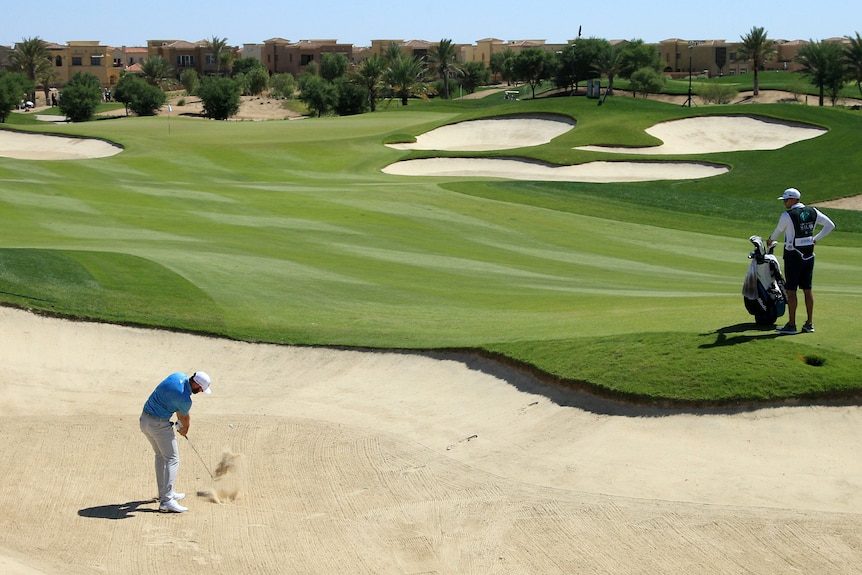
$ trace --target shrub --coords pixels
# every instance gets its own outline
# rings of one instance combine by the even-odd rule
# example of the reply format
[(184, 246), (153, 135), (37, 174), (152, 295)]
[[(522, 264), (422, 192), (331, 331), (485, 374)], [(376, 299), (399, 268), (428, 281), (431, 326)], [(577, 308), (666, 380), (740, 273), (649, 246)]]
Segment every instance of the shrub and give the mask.
[(200, 78), (196, 70), (189, 68), (181, 72), (180, 81), (188, 96), (196, 95), (200, 86)]
[(72, 122), (81, 122), (91, 120), (97, 107), (101, 103), (103, 92), (98, 78), (94, 74), (77, 72), (70, 80), (63, 89), (62, 96), (59, 102), (59, 111)]
[(704, 103), (709, 104), (726, 104), (731, 102), (738, 94), (737, 89), (729, 85), (717, 83), (709, 83), (701, 86), (698, 91), (698, 94)]
[(114, 91), (114, 99), (124, 104), (128, 115), (129, 110), (139, 116), (154, 116), (166, 101), (166, 96), (160, 88), (149, 84), (137, 75), (131, 74), (126, 74), (121, 77)]
[(231, 78), (210, 76), (203, 79), (199, 92), (203, 107), (203, 112), (206, 117), (219, 120), (225, 120), (237, 113), (240, 105), (241, 89), (238, 83)]
[(11, 112), (21, 101), (23, 95), (33, 90), (34, 85), (23, 73), (16, 73), (0, 70), (0, 123), (4, 123)]

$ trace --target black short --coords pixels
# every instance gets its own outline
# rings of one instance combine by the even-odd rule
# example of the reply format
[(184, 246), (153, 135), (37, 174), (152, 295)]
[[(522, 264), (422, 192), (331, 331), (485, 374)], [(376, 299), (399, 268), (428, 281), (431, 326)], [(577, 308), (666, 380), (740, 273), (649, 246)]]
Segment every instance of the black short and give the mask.
[(814, 263), (815, 259), (814, 257), (804, 260), (799, 252), (793, 251), (785, 250), (784, 255), (784, 264), (785, 286), (787, 290), (796, 290), (800, 288), (804, 290), (808, 290), (812, 289)]

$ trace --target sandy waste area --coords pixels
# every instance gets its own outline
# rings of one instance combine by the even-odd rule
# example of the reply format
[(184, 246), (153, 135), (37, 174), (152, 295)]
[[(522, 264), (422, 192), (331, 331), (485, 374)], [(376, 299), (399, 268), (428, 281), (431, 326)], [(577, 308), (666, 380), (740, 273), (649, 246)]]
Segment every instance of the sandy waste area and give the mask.
[[(548, 386), (528, 375), (467, 354), (382, 352), (249, 344), (185, 334), (52, 318), (0, 306), (0, 432), (3, 439), (0, 463), (7, 471), (0, 484), (0, 572), (4, 575), (183, 574), (536, 574), (856, 574), (862, 571), (862, 464), (857, 433), (862, 427), (861, 406), (790, 406), (734, 411), (687, 412), (631, 407)], [(179, 489), (186, 492), (187, 514), (158, 514), (152, 450), (137, 426), (141, 408), (153, 388), (172, 371), (206, 371), (213, 377), (212, 396), (195, 395), (189, 441), (180, 439)]]

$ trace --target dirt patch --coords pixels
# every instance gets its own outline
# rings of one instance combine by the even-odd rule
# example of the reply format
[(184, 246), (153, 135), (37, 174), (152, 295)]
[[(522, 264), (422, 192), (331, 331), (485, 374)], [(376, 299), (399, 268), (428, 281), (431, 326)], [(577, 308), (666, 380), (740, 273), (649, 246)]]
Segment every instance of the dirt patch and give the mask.
[[(304, 116), (284, 106), (285, 101), (259, 96), (242, 96), (240, 104), (240, 108), (237, 114), (231, 117), (230, 120), (257, 121), (296, 119)], [(177, 116), (203, 118), (203, 106), (201, 100), (195, 97), (178, 97), (170, 99), (171, 111), (164, 107), (160, 110), (159, 115), (166, 115), (170, 114)], [(180, 100), (185, 104), (179, 105)]]

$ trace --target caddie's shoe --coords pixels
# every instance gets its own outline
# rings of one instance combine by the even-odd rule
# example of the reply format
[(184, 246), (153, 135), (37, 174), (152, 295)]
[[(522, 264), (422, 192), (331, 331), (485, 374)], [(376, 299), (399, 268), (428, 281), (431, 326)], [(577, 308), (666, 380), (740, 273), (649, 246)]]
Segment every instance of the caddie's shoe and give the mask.
[(182, 513), (188, 511), (188, 508), (185, 507), (176, 502), (175, 500), (171, 499), (166, 503), (160, 504), (159, 511), (162, 513)]
[(182, 500), (186, 497), (185, 493), (178, 492), (174, 492), (171, 497), (174, 501), (177, 501)]
[(784, 335), (794, 335), (799, 333), (797, 329), (795, 324), (788, 323), (784, 327), (776, 329), (777, 332)]
[(805, 322), (802, 327), (802, 331), (806, 333), (813, 333), (815, 330), (813, 324), (809, 322)]

